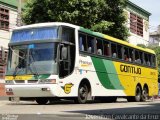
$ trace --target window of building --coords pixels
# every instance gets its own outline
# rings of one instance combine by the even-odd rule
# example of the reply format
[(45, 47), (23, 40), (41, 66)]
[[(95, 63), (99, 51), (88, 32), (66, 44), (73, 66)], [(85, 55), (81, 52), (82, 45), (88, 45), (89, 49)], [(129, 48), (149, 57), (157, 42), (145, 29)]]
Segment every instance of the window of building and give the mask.
[(2, 8), (0, 8), (0, 29), (5, 30), (9, 30), (9, 10)]
[(131, 13), (130, 14), (130, 31), (133, 33), (143, 37), (143, 19), (135, 14)]

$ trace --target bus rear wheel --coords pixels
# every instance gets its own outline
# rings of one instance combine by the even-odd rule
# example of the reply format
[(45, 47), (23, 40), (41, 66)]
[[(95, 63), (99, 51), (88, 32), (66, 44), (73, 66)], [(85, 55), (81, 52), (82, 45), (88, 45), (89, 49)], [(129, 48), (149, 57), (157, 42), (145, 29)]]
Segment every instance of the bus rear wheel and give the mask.
[(141, 90), (140, 86), (137, 86), (135, 92), (135, 96), (131, 97), (128, 97), (127, 100), (129, 102), (140, 102), (142, 94), (140, 93), (142, 93)]
[(48, 103), (49, 100), (47, 98), (39, 97), (40, 98), (36, 98), (36, 102), (40, 105), (44, 105)]
[(79, 88), (78, 89), (78, 96), (79, 97), (75, 98), (75, 103), (82, 104), (86, 103), (87, 102), (87, 98), (89, 93), (89, 90), (86, 84), (80, 84)]
[(148, 91), (146, 87), (144, 88), (143, 88), (141, 97), (141, 101), (144, 102), (148, 99)]

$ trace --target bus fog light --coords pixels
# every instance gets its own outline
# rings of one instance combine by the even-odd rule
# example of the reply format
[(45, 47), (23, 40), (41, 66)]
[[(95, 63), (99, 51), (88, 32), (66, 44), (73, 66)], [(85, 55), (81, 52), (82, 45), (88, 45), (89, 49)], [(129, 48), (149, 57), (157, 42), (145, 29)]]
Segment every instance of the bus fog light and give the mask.
[(12, 92), (13, 91), (12, 88), (6, 88), (6, 92)]

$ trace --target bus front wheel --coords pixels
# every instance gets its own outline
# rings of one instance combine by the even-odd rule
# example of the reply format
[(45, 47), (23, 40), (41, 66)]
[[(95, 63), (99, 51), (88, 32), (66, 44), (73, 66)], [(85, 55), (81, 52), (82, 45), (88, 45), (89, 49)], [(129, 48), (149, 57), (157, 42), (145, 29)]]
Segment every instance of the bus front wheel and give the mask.
[(86, 84), (80, 84), (79, 88), (78, 89), (78, 96), (79, 97), (75, 98), (75, 103), (82, 104), (86, 103), (87, 102), (87, 98), (88, 96), (89, 90)]
[(44, 105), (48, 103), (49, 100), (47, 98), (39, 97), (40, 98), (36, 98), (36, 102), (40, 105)]

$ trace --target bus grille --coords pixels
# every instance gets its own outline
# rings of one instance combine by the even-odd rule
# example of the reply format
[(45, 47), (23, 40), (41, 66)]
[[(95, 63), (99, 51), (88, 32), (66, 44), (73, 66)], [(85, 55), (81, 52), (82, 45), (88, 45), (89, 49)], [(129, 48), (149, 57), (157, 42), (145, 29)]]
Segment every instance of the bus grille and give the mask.
[(25, 81), (23, 80), (15, 80), (15, 83), (25, 83)]
[(28, 80), (28, 83), (37, 83), (39, 81), (37, 80)]
[(33, 83), (37, 83), (39, 81), (37, 80), (15, 80), (15, 83), (18, 84), (24, 84)]

